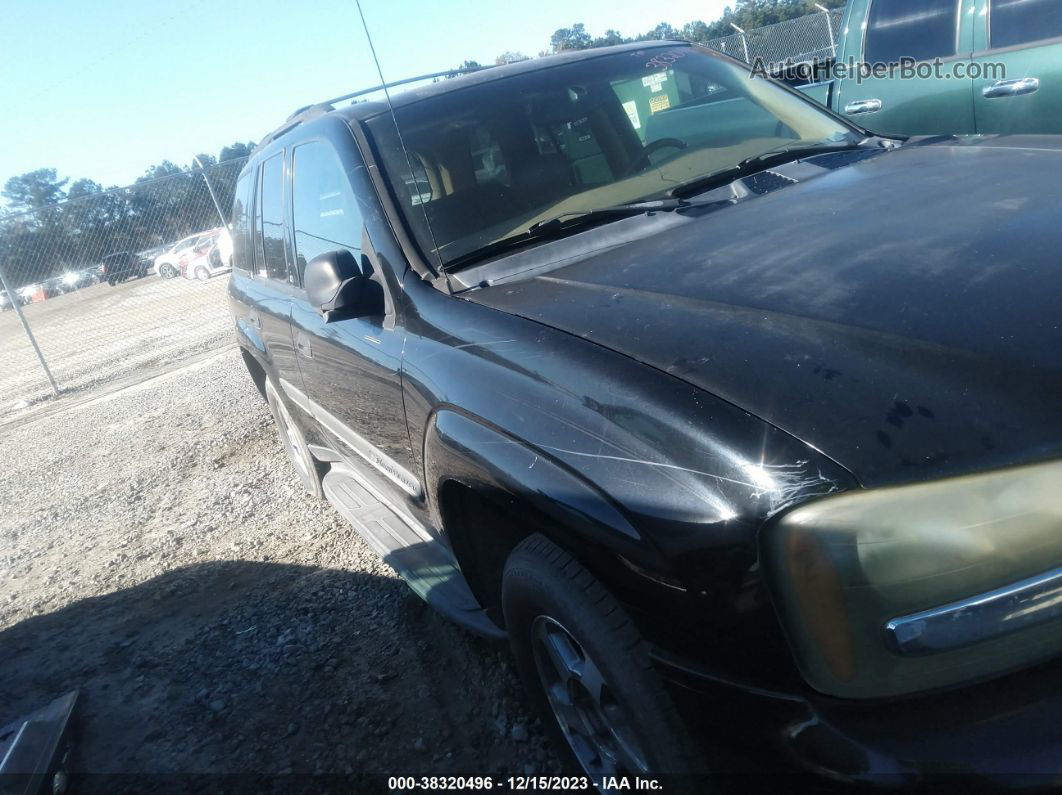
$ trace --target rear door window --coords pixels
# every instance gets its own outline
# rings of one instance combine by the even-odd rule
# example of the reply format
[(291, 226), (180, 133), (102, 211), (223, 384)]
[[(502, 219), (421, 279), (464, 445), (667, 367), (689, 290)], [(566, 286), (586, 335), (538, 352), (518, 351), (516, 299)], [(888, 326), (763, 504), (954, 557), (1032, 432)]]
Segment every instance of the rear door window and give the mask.
[(314, 141), (296, 147), (293, 156), (293, 209), (296, 261), (300, 280), (308, 262), (326, 252), (345, 249), (351, 252), (357, 262), (361, 260), (362, 215), (341, 161), (330, 145), (322, 141)]
[(990, 47), (1001, 48), (1019, 45), (1062, 36), (1062, 3), (1057, 0), (992, 0), (990, 22)]
[(867, 24), (864, 59), (868, 63), (897, 63), (906, 58), (922, 61), (953, 56), (957, 52), (959, 3), (955, 0), (874, 0)]
[(264, 162), (262, 166), (259, 211), (255, 213), (261, 224), (259, 231), (261, 241), (260, 251), (263, 257), (258, 268), (259, 272), (271, 279), (288, 282), (288, 272), (284, 241), (284, 201), (283, 178), (283, 153), (278, 153)]

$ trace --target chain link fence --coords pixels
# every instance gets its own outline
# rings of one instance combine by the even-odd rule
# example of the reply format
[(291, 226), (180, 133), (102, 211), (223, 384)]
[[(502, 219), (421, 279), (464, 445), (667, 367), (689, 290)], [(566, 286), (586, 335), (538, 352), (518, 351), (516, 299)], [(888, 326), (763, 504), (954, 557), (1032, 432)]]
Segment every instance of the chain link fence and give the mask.
[(225, 295), (232, 246), (217, 207), (228, 216), (237, 177), (245, 162), (246, 158), (139, 182), (128, 187), (85, 195), (32, 211), (0, 216), (0, 272), (7, 287), (0, 291), (0, 422), (54, 395), (84, 392), (111, 381), (142, 376), (157, 367), (225, 345), (233, 339)]
[(821, 12), (723, 37), (706, 42), (706, 46), (751, 64), (760, 58), (767, 65), (779, 66), (791, 62), (797, 64), (834, 57), (837, 36), (844, 9), (836, 9), (829, 12)]

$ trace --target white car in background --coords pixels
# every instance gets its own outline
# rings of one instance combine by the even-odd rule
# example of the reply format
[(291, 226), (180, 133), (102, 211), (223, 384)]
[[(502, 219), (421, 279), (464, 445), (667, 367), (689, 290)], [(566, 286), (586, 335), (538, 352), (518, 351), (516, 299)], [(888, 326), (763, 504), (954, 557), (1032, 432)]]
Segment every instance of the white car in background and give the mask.
[(201, 238), (211, 233), (209, 232), (199, 232), (184, 238), (169, 247), (154, 260), (155, 270), (161, 278), (174, 278), (180, 273), (180, 256), (196, 245)]
[(45, 300), (45, 295), (41, 284), (37, 283), (32, 283), (24, 286), (17, 291), (22, 300), (22, 304), (28, 304)]
[(182, 252), (179, 266), (181, 275), (186, 278), (204, 281), (216, 275), (228, 272), (232, 269), (232, 257), (233, 249), (231, 237), (227, 229), (220, 227), (203, 235), (192, 248)]

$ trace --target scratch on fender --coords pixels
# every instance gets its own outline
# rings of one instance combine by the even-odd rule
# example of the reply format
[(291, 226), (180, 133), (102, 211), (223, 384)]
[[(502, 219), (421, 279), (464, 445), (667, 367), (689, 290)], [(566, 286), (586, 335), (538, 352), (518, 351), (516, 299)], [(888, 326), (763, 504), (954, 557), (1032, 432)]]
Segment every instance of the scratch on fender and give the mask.
[(712, 473), (667, 463), (594, 453), (576, 451), (545, 445), (541, 445), (545, 449), (559, 453), (592, 458), (622, 462), (659, 468), (687, 472), (712, 478), (722, 482), (727, 482), (756, 489), (760, 487), (756, 483), (729, 478)]

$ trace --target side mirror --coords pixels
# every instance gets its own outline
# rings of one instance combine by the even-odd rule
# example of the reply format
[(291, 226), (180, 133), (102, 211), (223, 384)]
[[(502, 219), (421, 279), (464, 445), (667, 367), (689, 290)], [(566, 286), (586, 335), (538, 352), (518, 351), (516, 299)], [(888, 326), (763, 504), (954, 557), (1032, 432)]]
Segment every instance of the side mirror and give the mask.
[(357, 317), (384, 314), (383, 290), (380, 284), (363, 274), (353, 254), (345, 248), (320, 254), (308, 263), (304, 273), (303, 284), (308, 296), (309, 302), (319, 310), (327, 322), (345, 317)]

